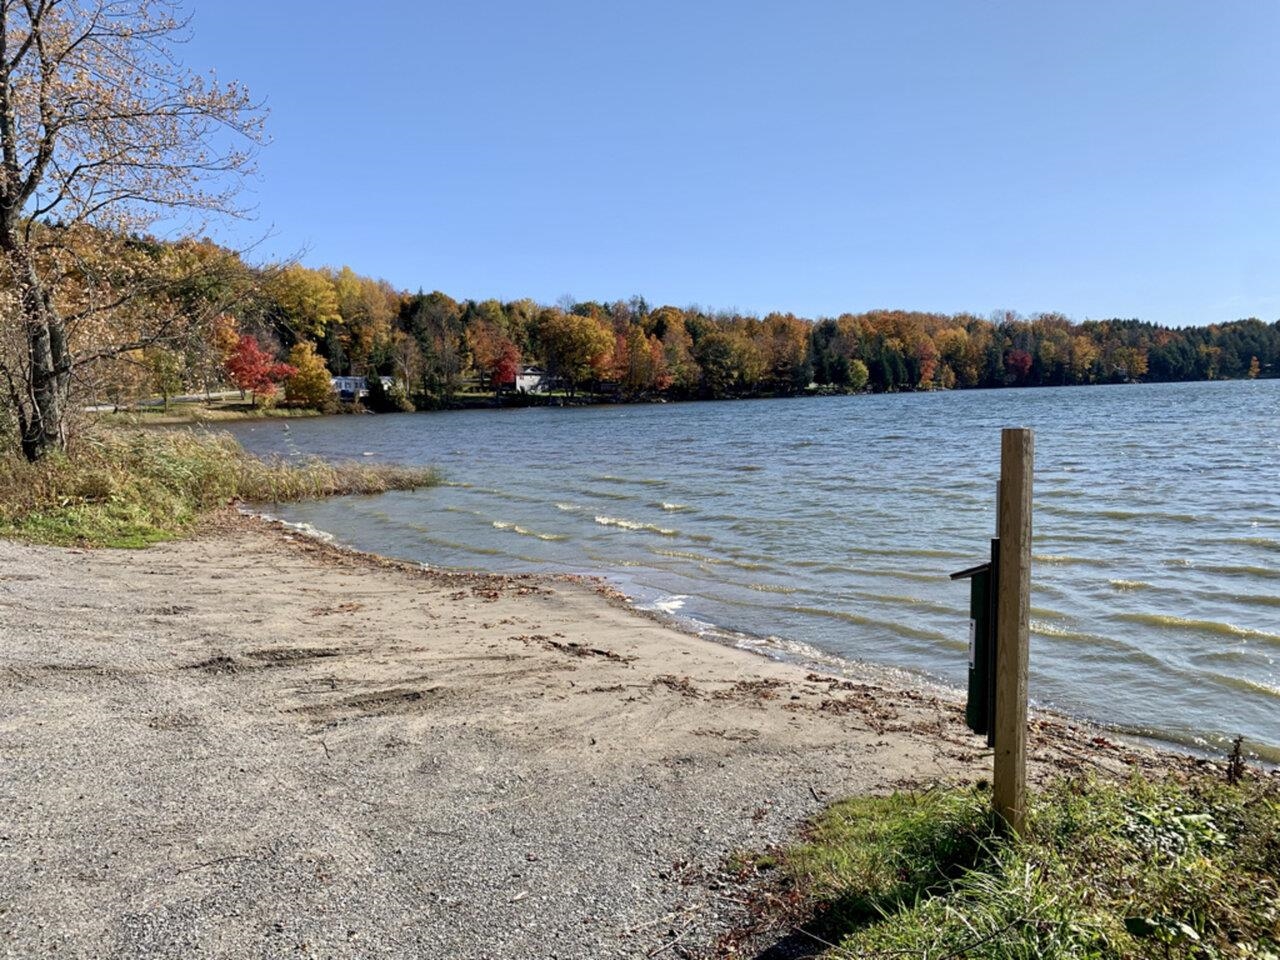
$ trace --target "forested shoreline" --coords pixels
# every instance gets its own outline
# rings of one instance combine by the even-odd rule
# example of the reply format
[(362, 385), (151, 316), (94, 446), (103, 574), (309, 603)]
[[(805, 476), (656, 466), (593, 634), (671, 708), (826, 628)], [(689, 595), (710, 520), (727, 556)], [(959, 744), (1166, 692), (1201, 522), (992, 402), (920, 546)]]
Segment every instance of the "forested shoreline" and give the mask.
[(457, 300), (440, 291), (410, 293), (349, 269), (249, 265), (237, 254), (204, 240), (173, 245), (137, 238), (127, 243), (153, 266), (188, 273), (162, 285), (164, 314), (182, 318), (141, 349), (121, 354), (96, 381), (96, 400), (125, 404), (140, 397), (202, 391), (233, 385), (267, 399), (282, 385), (287, 399), (300, 406), (324, 403), (328, 374), (391, 378), (390, 390), (375, 382), (369, 405), (378, 409), (433, 409), (450, 406), (484, 391), (510, 396), (520, 370), (537, 366), (559, 398), (710, 399), (750, 396), (1203, 380), (1275, 376), (1280, 370), (1280, 325), (1251, 318), (1178, 329), (1136, 319), (1074, 321), (1059, 313), (972, 315), (882, 309), (812, 319), (779, 312), (762, 317), (695, 307), (653, 306), (640, 297), (614, 301)]

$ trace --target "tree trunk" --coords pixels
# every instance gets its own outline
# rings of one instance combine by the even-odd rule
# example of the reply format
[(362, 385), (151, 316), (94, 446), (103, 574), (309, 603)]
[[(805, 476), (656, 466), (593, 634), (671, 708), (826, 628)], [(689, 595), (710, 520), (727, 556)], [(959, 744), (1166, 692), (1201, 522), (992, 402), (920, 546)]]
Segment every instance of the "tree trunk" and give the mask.
[(13, 243), (6, 243), (11, 259), (16, 260), (14, 273), (21, 287), (21, 319), (26, 329), (27, 357), (22, 396), (18, 397), (17, 408), (22, 452), (32, 463), (66, 446), (66, 417), (68, 406), (72, 360), (69, 350), (64, 323), (39, 280), (34, 265), (24, 251), (16, 250)]
[(22, 453), (33, 463), (51, 452), (65, 448), (66, 440), (65, 419), (68, 404), (69, 362), (65, 335), (60, 318), (43, 309), (44, 316), (38, 319), (28, 314), (28, 395), (19, 408)]
[(18, 294), (18, 317), (13, 319), (23, 327), (26, 356), (6, 373), (17, 418), (22, 453), (32, 463), (66, 446), (66, 415), (68, 409), (72, 362), (64, 323), (39, 277), (30, 251), (20, 243), (11, 211), (0, 210), (0, 257), (7, 261), (4, 280), (13, 284)]

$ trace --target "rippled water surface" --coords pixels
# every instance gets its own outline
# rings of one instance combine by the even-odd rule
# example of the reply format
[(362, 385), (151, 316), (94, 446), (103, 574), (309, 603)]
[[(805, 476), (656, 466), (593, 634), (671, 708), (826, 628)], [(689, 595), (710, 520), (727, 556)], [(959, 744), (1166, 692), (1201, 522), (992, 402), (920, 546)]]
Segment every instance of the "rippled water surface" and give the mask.
[(761, 637), (781, 650), (811, 648), (962, 681), (966, 658), (967, 584), (950, 582), (948, 573), (984, 559), (992, 529), (1001, 426), (1036, 428), (1032, 667), (1032, 695), (1041, 703), (1134, 730), (1189, 743), (1243, 734), (1270, 760), (1280, 757), (1280, 381), (1273, 381), (995, 391), (569, 409), (547, 408), (265, 422), (236, 427), (238, 438), (253, 452), (432, 464), (441, 468), (449, 485), (430, 490), (287, 506), (280, 513), (358, 547), (441, 566), (604, 573), (644, 604), (729, 632)]

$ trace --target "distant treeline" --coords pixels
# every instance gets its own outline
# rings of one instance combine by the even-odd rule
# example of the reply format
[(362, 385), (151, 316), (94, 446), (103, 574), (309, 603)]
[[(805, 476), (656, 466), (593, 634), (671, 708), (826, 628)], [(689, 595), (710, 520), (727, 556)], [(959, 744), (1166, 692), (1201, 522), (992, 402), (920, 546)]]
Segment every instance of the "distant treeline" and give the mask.
[[(1251, 318), (1178, 330), (1134, 319), (1073, 321), (1057, 313), (975, 315), (879, 310), (810, 319), (780, 312), (761, 317), (691, 307), (652, 306), (640, 296), (613, 302), (458, 301), (443, 293), (408, 293), (348, 269), (250, 266), (230, 252), (205, 241), (166, 252), (171, 259), (206, 263), (181, 290), (192, 322), (135, 360), (132, 385), (123, 374), (115, 391), (157, 390), (169, 394), (212, 387), (249, 362), (263, 369), (287, 355), (294, 367), (316, 355), (332, 375), (390, 375), (397, 385), (389, 394), (374, 383), (373, 405), (426, 409), (447, 406), (477, 389), (509, 394), (521, 369), (535, 365), (562, 394), (620, 398), (715, 398), (824, 392), (895, 391), (1264, 377), (1280, 375), (1280, 325)], [(259, 352), (243, 358), (246, 337)], [(138, 382), (136, 370), (149, 371), (150, 381)], [(276, 364), (281, 380), (292, 369)]]

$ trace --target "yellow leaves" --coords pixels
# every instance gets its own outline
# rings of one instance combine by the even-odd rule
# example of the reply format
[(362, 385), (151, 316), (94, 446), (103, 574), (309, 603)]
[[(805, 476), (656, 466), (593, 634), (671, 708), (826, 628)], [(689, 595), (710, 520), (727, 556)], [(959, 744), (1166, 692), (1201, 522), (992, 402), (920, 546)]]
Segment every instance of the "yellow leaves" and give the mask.
[(322, 337), (328, 325), (341, 322), (337, 292), (333, 283), (324, 273), (294, 264), (279, 272), (268, 284), (268, 294), (282, 312), (284, 320), (298, 336)]
[(584, 380), (608, 367), (614, 342), (613, 332), (597, 317), (565, 313), (558, 309), (543, 310), (539, 320), (538, 334), (550, 361), (558, 374), (573, 384)]
[(311, 341), (301, 340), (289, 351), (287, 363), (295, 369), (285, 383), (286, 399), (291, 402), (322, 410), (332, 401), (331, 378), (325, 362), (317, 353)]

